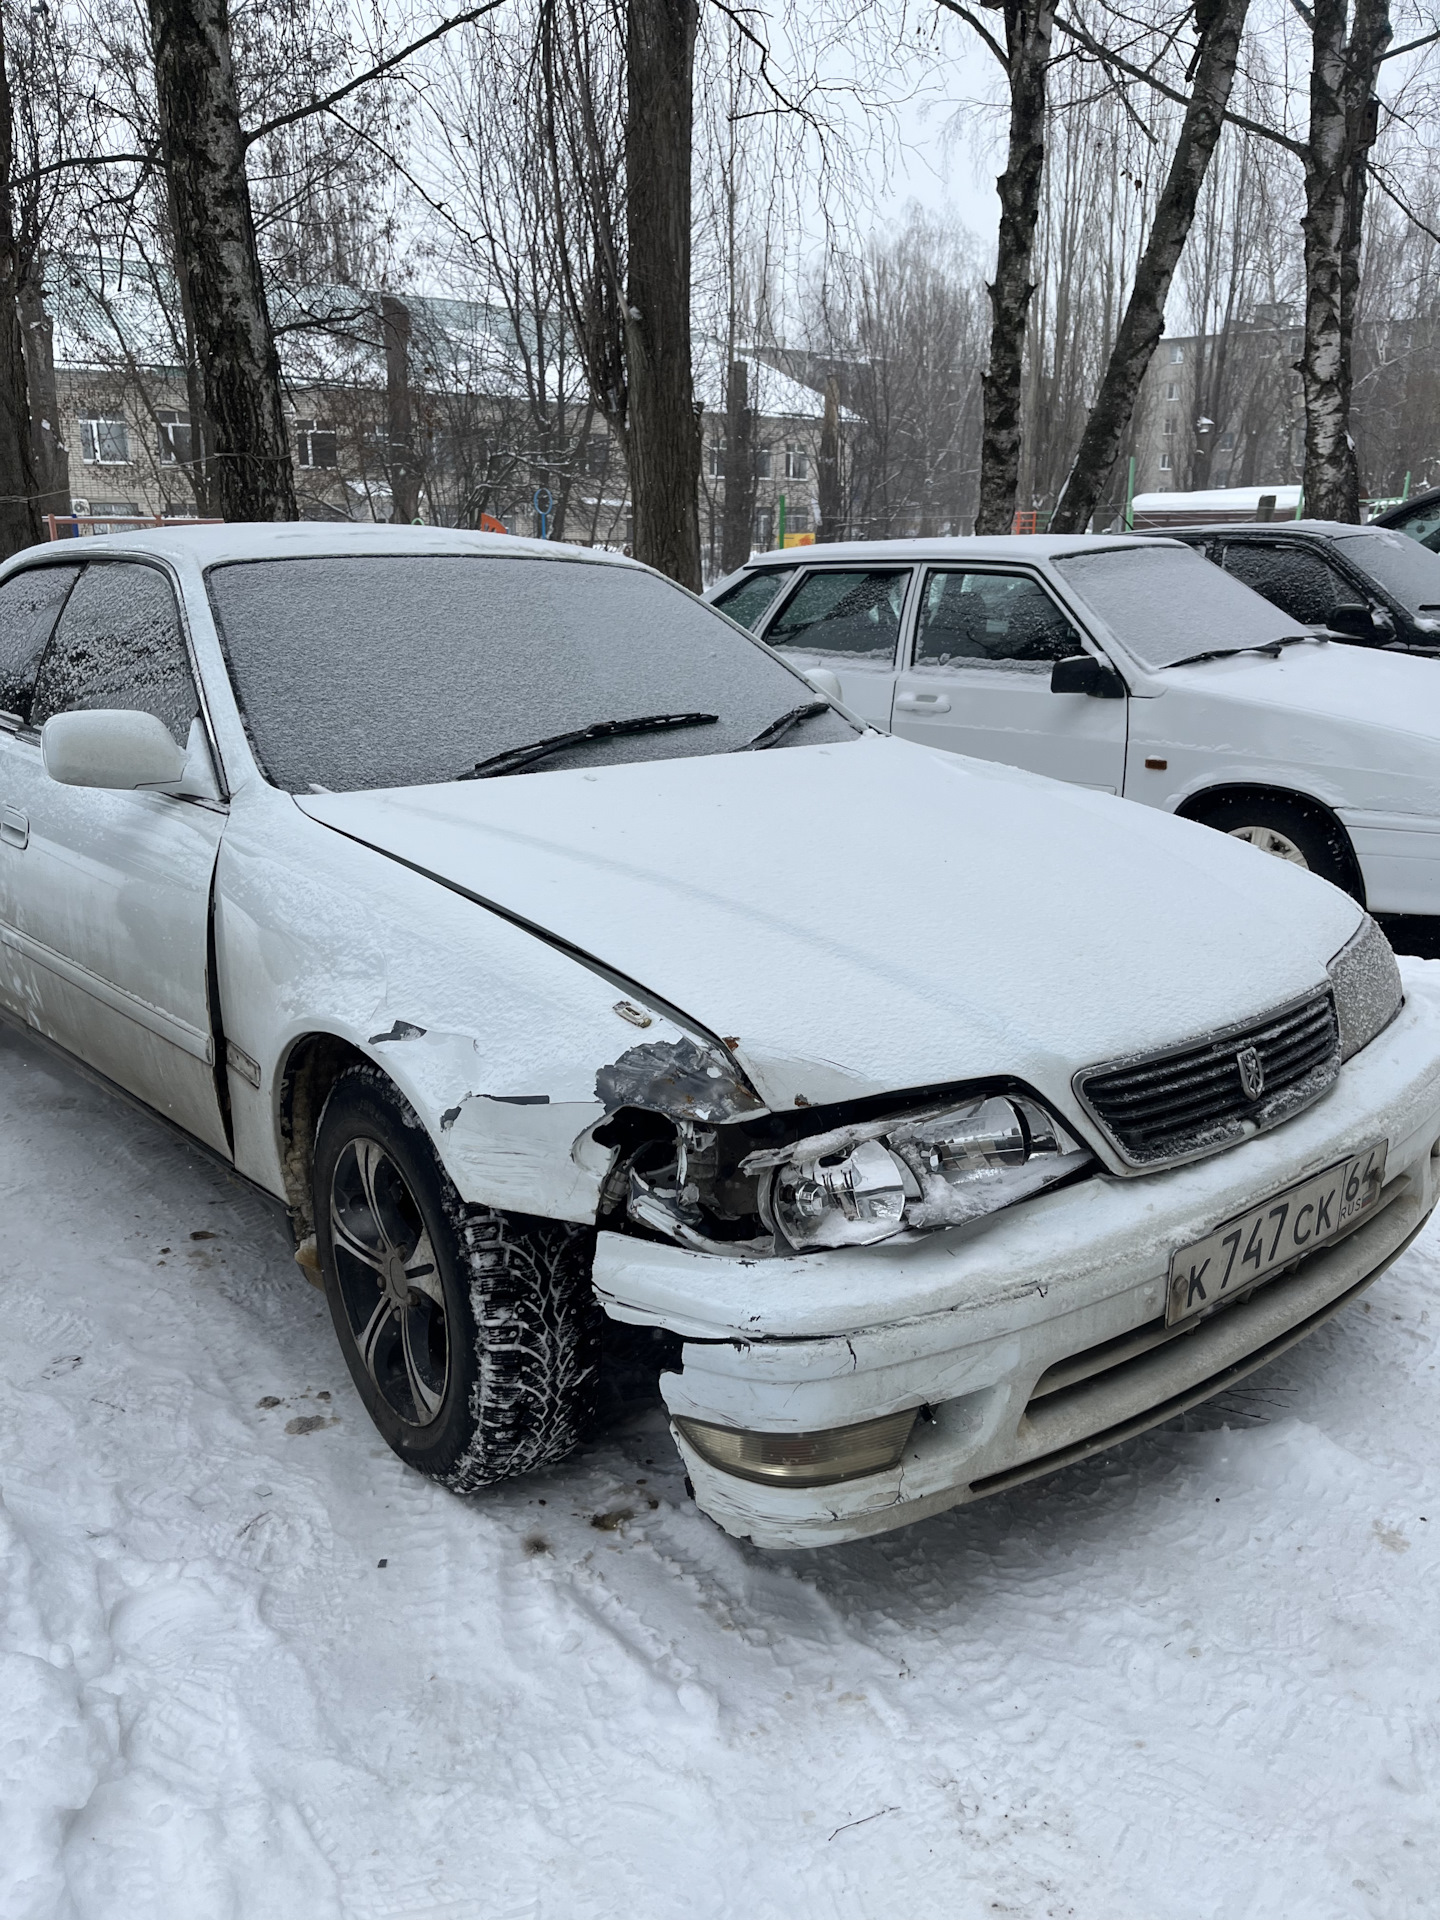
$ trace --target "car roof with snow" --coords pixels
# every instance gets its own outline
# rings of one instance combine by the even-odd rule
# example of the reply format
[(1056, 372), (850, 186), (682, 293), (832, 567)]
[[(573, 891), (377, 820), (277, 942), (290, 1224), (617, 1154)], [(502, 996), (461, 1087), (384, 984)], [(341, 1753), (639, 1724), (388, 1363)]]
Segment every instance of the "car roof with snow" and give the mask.
[(231, 561), (366, 554), (397, 555), (467, 555), (556, 560), (584, 560), (648, 571), (636, 560), (605, 550), (497, 533), (440, 527), (316, 521), (205, 524), (184, 522), (55, 542), (41, 549), (27, 549), (24, 558), (73, 563), (92, 557), (122, 554), (149, 555), (205, 567)]
[(844, 542), (812, 545), (752, 554), (742, 571), (753, 572), (763, 568), (850, 561), (906, 563), (929, 560), (1016, 560), (1047, 561), (1073, 554), (1151, 544), (1140, 536), (1129, 534), (1103, 535), (1016, 534), (992, 536), (956, 536)]

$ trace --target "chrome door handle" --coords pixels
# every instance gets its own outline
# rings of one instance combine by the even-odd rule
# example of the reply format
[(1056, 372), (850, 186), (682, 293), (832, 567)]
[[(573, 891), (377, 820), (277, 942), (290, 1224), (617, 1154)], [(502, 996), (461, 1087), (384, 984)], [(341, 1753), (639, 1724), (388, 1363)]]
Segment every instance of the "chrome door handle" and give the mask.
[(934, 713), (945, 713), (951, 711), (951, 703), (948, 697), (941, 694), (935, 694), (904, 691), (897, 694), (895, 703), (897, 707), (904, 710)]
[(0, 807), (0, 841), (23, 850), (28, 845), (29, 825), (27, 816), (20, 810), (10, 806)]

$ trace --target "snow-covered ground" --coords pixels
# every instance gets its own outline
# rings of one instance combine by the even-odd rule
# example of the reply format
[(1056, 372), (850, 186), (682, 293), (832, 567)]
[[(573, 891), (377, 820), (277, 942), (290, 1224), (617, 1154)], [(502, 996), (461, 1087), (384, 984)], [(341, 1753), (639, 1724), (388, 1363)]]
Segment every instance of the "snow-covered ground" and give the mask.
[(1440, 1828), (1440, 1517), (1435, 1229), (1359, 1305), (1217, 1406), (1058, 1478), (859, 1547), (768, 1556), (728, 1540), (689, 1504), (662, 1421), (651, 1411), (561, 1469), (468, 1501), (411, 1476), (377, 1440), (358, 1407), (327, 1320), (265, 1205), (163, 1132), (0, 1027), (0, 1917), (19, 1920), (931, 1920), (1216, 1920), (1407, 1920), (1436, 1914)]

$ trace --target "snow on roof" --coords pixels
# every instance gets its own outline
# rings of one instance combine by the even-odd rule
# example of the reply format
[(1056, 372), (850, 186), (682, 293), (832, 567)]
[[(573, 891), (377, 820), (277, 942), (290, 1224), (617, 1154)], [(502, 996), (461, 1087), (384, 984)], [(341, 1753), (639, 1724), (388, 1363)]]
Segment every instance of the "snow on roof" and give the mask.
[(1135, 495), (1132, 504), (1135, 513), (1178, 512), (1209, 512), (1228, 513), (1240, 517), (1253, 517), (1264, 497), (1273, 497), (1276, 513), (1294, 512), (1300, 503), (1302, 488), (1297, 484), (1271, 484), (1257, 487), (1212, 489), (1189, 492), (1158, 492)]
[[(57, 365), (65, 368), (182, 372), (184, 353), (178, 288), (168, 268), (143, 259), (53, 259), (47, 277)], [(337, 284), (302, 288), (270, 287), (269, 302), (284, 374), (291, 385), (357, 384), (378, 389), (384, 386), (384, 351), (378, 293)], [(402, 296), (410, 313), (412, 385), (516, 399), (528, 398), (524, 348), (507, 311), (487, 303), (408, 294)], [(572, 361), (565, 384), (567, 398), (579, 397), (579, 369)]]
[[(763, 417), (820, 422), (824, 417), (824, 395), (768, 364), (751, 348), (737, 348), (735, 355), (749, 366), (749, 400), (752, 410)], [(696, 337), (693, 347), (694, 390), (696, 399), (708, 414), (725, 413), (725, 344), (709, 336)], [(842, 409), (842, 418), (854, 417)]]
[[(496, 533), (438, 527), (343, 521), (326, 522), (184, 523), (86, 537), (83, 554), (140, 552), (207, 567), (225, 562), (360, 554), (469, 555), (559, 561), (583, 561), (650, 571), (639, 562), (607, 550)], [(56, 561), (75, 560), (77, 551), (62, 540), (28, 552)]]
[(888, 562), (907, 565), (917, 560), (1050, 560), (1070, 554), (1152, 544), (1142, 536), (1087, 534), (1069, 535), (1014, 534), (985, 536), (945, 536), (831, 543), (756, 553), (746, 564), (746, 571), (763, 566), (789, 566), (851, 561)]

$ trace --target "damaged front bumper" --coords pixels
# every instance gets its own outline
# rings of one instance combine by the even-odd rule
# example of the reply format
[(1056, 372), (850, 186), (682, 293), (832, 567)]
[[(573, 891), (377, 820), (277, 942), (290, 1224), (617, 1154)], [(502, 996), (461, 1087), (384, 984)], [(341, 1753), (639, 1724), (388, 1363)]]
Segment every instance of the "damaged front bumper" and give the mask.
[[(1421, 977), (1407, 979), (1407, 1003), (1390, 1028), (1346, 1065), (1329, 1096), (1274, 1132), (1172, 1172), (1130, 1179), (1101, 1174), (964, 1228), (789, 1259), (729, 1259), (608, 1232), (599, 1235), (594, 1284), (612, 1318), (667, 1329), (683, 1339), (681, 1371), (661, 1377), (671, 1418), (749, 1434), (810, 1437), (919, 1409), (898, 1464), (819, 1486), (770, 1483), (713, 1465), (675, 1428), (699, 1505), (728, 1531), (767, 1547), (832, 1544), (887, 1530), (1048, 1472), (1133, 1435), (1212, 1395), (1305, 1335), (1376, 1277), (1418, 1231), (1435, 1203), (1440, 1131), (1440, 990)], [(1169, 1256), (1231, 1218), (1379, 1137), (1389, 1142), (1385, 1185), (1378, 1203), (1350, 1233), (1232, 1303), (1171, 1330), (1164, 1322)]]

